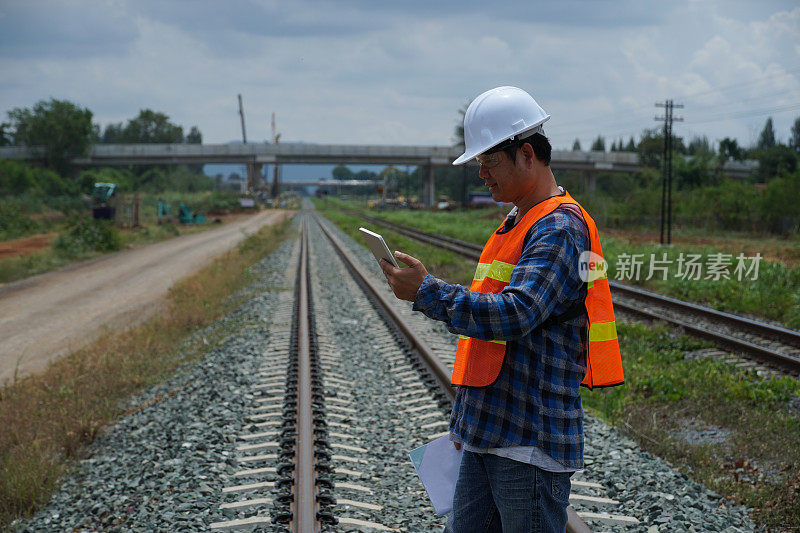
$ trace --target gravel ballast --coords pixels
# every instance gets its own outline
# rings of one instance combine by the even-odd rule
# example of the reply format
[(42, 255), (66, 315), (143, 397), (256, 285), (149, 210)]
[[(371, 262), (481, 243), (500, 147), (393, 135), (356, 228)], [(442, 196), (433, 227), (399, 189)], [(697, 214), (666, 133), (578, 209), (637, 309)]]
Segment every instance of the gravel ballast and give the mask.
[(244, 291), (254, 296), (210, 328), (233, 328), (234, 333), (199, 359), (182, 367), (174, 376), (130, 400), (128, 408), (144, 407), (103, 430), (71, 473), (63, 477), (61, 487), (35, 516), (16, 525), (16, 530), (21, 532), (64, 531), (206, 531), (210, 523), (225, 518), (218, 510), (227, 473), (234, 467), (234, 440), (252, 403), (246, 396), (254, 382), (257, 369), (270, 340), (265, 323), (270, 319), (278, 294), (274, 289), (282, 284), (286, 268), (297, 268), (288, 264), (297, 240), (292, 239), (285, 242), (272, 254), (253, 267), (259, 279)]
[[(748, 516), (747, 508), (736, 504), (711, 491), (670, 467), (666, 462), (640, 449), (636, 443), (595, 416), (585, 412), (584, 419), (586, 469), (575, 474), (572, 479), (600, 483), (605, 488), (593, 490), (580, 489), (582, 493), (619, 500), (619, 505), (610, 506), (574, 505), (576, 510), (632, 516), (640, 521), (636, 526), (614, 525), (588, 520), (586, 524), (598, 531), (624, 531), (653, 533), (657, 531), (755, 531), (755, 526)], [(410, 310), (410, 303), (395, 300), (399, 309), (412, 318), (427, 341), (455, 345), (456, 339), (444, 326)], [(332, 224), (328, 224), (339, 240), (358, 256), (363, 266), (374, 274), (374, 279), (383, 280), (382, 274), (369, 250), (351, 239)], [(391, 294), (387, 285), (386, 294)]]
[[(204, 531), (213, 522), (232, 518), (220, 512), (221, 491), (235, 465), (235, 439), (254, 402), (250, 393), (264, 353), (270, 346), (269, 323), (288, 270), (295, 270), (296, 241), (292, 239), (254, 267), (260, 280), (247, 289), (254, 296), (214, 327), (233, 328), (234, 333), (195, 362), (187, 364), (172, 378), (131, 399), (129, 407), (144, 406), (105, 430), (39, 513), (17, 524), (17, 531)], [(340, 515), (376, 521), (400, 531), (440, 531), (445, 519), (435, 516), (409, 461), (408, 451), (428, 441), (439, 429), (425, 429), (400, 414), (404, 401), (397, 373), (405, 358), (389, 330), (373, 321), (370, 308), (317, 230), (311, 232), (312, 240), (315, 310), (327, 367), (344, 379), (339, 394), (354, 397), (359, 411), (344, 423), (365, 429), (349, 431), (358, 438), (365, 457), (380, 457), (361, 467), (363, 484), (373, 488), (369, 501), (384, 508), (376, 514), (340, 505), (334, 508)], [(635, 526), (612, 526), (589, 522), (596, 531), (754, 531), (746, 509), (721, 498), (642, 450), (620, 432), (587, 413), (585, 420), (587, 468), (572, 478), (600, 483), (604, 488), (585, 493), (619, 500), (614, 508), (576, 505), (576, 509), (633, 516), (641, 522)], [(444, 352), (454, 348), (456, 338), (441, 325), (411, 311), (406, 302), (395, 301), (405, 316), (411, 314), (421, 334)], [(340, 240), (356, 253), (363, 265), (379, 280), (384, 280), (370, 252), (328, 223)], [(450, 411), (432, 387), (427, 399), (446, 421)], [(334, 474), (336, 483), (356, 483), (350, 475)], [(339, 531), (370, 531), (365, 528), (340, 526)], [(275, 526), (260, 526), (259, 531), (274, 531)], [(328, 409), (336, 402), (325, 402)]]

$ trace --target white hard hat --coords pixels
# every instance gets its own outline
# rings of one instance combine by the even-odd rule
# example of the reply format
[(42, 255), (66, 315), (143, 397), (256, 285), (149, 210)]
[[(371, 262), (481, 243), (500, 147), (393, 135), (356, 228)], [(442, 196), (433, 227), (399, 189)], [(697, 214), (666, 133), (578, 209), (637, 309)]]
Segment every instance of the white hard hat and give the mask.
[(503, 142), (527, 133), (543, 132), (541, 125), (550, 118), (528, 93), (516, 87), (503, 86), (486, 91), (473, 100), (465, 113), (464, 128), (465, 152), (453, 162), (453, 165), (460, 165)]

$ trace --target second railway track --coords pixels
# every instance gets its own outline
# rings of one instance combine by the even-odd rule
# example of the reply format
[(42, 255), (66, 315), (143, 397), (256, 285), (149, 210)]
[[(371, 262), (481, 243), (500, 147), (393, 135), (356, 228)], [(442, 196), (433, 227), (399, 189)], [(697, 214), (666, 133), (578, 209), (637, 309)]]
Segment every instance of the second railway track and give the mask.
[[(610, 280), (615, 308), (647, 320), (658, 320), (680, 327), (690, 334), (704, 338), (725, 347), (753, 358), (770, 368), (796, 375), (800, 374), (800, 333), (790, 329), (719, 311), (700, 305), (664, 296), (635, 287)], [(476, 244), (446, 236), (425, 232), (415, 228), (368, 216), (358, 212), (349, 212), (372, 223), (386, 227), (411, 238), (458, 253), (475, 261), (479, 258), (482, 247)], [(708, 350), (709, 355), (720, 353)]]

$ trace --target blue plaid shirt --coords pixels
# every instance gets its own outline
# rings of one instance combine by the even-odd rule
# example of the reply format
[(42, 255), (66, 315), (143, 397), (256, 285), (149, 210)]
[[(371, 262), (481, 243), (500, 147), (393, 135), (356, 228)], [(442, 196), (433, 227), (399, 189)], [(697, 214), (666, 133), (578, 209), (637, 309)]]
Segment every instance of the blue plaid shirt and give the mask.
[[(520, 259), (512, 271), (510, 283), (500, 294), (471, 293), (467, 287), (447, 283), (430, 275), (425, 277), (412, 307), (431, 318), (445, 322), (451, 332), (479, 339), (507, 341), (506, 353), (500, 374), (494, 383), (486, 387), (458, 387), (449, 426), (452, 438), (478, 448), (491, 448), (515, 446), (536, 446), (563, 465), (577, 469), (583, 468), (583, 436), (580, 385), (586, 370), (585, 354), (587, 343), (588, 317), (585, 313), (571, 320), (547, 327), (539, 327), (549, 317), (559, 315), (586, 298), (587, 284), (580, 279), (578, 269), (580, 253), (591, 248), (585, 224), (579, 214), (561, 206), (535, 223), (527, 233)], [(509, 230), (514, 221), (510, 217), (500, 232)]]

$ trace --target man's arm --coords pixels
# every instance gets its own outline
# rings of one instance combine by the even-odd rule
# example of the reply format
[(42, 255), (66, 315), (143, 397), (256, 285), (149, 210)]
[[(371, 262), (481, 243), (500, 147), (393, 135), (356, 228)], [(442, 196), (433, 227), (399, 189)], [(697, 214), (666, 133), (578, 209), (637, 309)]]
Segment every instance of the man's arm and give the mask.
[[(578, 261), (581, 250), (565, 216), (560, 216), (551, 222), (543, 220), (544, 226), (538, 231), (534, 230), (527, 242), (519, 261), (512, 271), (510, 285), (497, 295), (472, 292), (460, 285), (448, 284), (430, 275), (424, 276), (414, 299), (414, 309), (422, 312), (431, 318), (445, 322), (451, 332), (485, 340), (512, 340), (526, 335), (547, 319), (559, 303), (576, 299), (582, 283), (578, 274)], [(391, 283), (396, 269), (383, 267)], [(422, 272), (417, 269), (416, 277)]]

